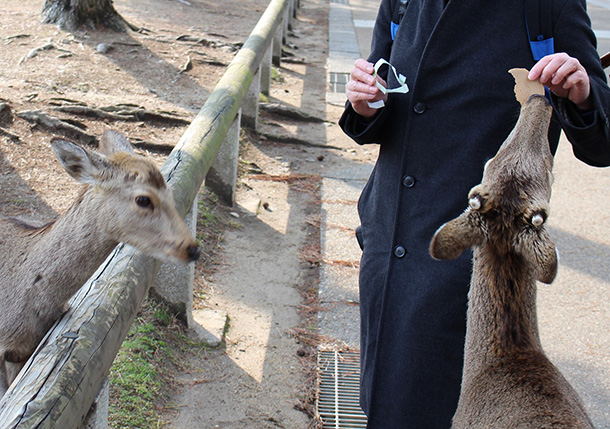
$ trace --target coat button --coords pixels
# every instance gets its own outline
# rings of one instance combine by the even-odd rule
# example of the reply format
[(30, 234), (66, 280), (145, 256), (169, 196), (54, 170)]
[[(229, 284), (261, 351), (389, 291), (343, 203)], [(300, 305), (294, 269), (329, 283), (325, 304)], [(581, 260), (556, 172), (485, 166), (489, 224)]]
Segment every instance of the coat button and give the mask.
[(401, 258), (405, 256), (407, 252), (405, 248), (402, 246), (396, 246), (394, 250), (394, 255), (399, 258)]
[(416, 181), (414, 177), (408, 175), (404, 177), (402, 182), (405, 187), (410, 188), (414, 186)]
[(422, 114), (426, 109), (426, 104), (423, 102), (418, 102), (414, 105), (414, 109), (415, 113)]

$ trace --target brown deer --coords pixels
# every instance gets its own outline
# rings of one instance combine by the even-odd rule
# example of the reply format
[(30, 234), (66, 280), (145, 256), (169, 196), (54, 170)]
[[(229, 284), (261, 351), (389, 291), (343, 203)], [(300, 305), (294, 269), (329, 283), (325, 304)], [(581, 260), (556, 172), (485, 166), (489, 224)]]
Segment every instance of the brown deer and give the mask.
[(15, 218), (0, 217), (0, 310), (0, 398), (51, 326), (67, 311), (69, 300), (109, 255), (119, 242), (128, 243), (154, 256), (186, 263), (197, 259), (200, 251), (188, 228), (176, 209), (171, 191), (157, 167), (144, 157), (135, 155), (129, 141), (117, 132), (108, 130), (103, 134), (100, 144), (100, 153), (88, 150), (68, 141), (56, 138), (50, 144), (67, 173), (84, 186), (73, 205), (54, 221), (45, 224), (29, 222)]
[(433, 237), (429, 251), (435, 259), (453, 259), (472, 246), (474, 250), (473, 269), (469, 297), (463, 378), (458, 407), (453, 419), (452, 428), (593, 428), (577, 394), (560, 372), (544, 354), (539, 337), (536, 309), (536, 280), (551, 284), (556, 275), (558, 261), (555, 247), (545, 227), (551, 194), (553, 157), (550, 151), (547, 135), (552, 109), (544, 96), (532, 95), (522, 106), (519, 119), (514, 129), (497, 153), (485, 166), (482, 182), (469, 192), (469, 206), (463, 214), (442, 226)]

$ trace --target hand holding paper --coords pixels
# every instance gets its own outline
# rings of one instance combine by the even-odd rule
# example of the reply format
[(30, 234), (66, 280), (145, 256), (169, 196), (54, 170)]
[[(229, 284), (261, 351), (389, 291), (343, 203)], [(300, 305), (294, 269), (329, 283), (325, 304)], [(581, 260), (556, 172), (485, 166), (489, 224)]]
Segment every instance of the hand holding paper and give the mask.
[[(409, 89), (406, 83), (406, 79), (404, 75), (398, 73), (393, 65), (381, 57), (376, 63), (374, 67), (374, 72), (373, 76), (376, 78), (380, 67), (385, 64), (391, 69), (395, 77), (399, 84), (399, 86), (395, 88), (389, 89), (380, 84), (376, 79), (375, 84), (383, 94), (395, 93), (407, 93)], [(368, 106), (374, 109), (378, 109), (384, 106), (385, 104), (383, 100), (379, 100), (374, 102), (368, 102)]]

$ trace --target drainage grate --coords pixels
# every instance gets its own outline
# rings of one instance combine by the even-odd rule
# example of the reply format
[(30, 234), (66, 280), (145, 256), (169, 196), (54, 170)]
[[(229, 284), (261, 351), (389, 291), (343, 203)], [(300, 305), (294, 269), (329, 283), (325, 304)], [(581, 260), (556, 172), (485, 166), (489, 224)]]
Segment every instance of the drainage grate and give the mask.
[(320, 369), (320, 384), (318, 396), (318, 413), (323, 422), (323, 428), (366, 428), (367, 419), (359, 404), (360, 358), (359, 352), (320, 351), (318, 357), (318, 365)]
[(331, 92), (338, 93), (345, 93), (346, 89), (345, 87), (350, 77), (350, 73), (343, 73), (329, 72), (329, 81), (331, 88)]

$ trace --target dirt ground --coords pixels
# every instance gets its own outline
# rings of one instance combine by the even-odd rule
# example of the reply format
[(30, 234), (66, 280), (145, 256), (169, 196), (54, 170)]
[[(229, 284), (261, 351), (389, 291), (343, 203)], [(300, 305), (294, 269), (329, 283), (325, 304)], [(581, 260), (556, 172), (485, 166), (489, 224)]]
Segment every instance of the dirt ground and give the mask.
[[(69, 207), (79, 188), (60, 167), (48, 145), (52, 136), (62, 136), (93, 148), (105, 128), (121, 130), (136, 146), (137, 151), (162, 162), (178, 140), (267, 6), (267, 0), (234, 1), (172, 0), (115, 0), (116, 11), (143, 31), (122, 34), (89, 30), (71, 34), (40, 22), (43, 0), (3, 0), (0, 16), (0, 213), (49, 220)], [(180, 386), (163, 417), (170, 427), (304, 427), (313, 424), (304, 409), (311, 412), (311, 349), (297, 332), (309, 332), (306, 298), (316, 287), (316, 233), (319, 220), (316, 171), (332, 167), (333, 161), (317, 145), (325, 143), (325, 122), (305, 123), (262, 112), (259, 133), (243, 132), (242, 174), (236, 207), (227, 208), (237, 227), (225, 234), (218, 268), (196, 266), (196, 308), (214, 308), (226, 311), (231, 321), (223, 348), (193, 356), (176, 385)], [(270, 101), (299, 109), (315, 117), (325, 119), (327, 6), (318, 0), (304, 3), (289, 37), (288, 53), (290, 61), (284, 62), (272, 85)]]

